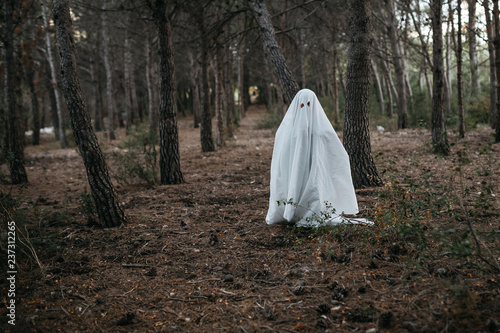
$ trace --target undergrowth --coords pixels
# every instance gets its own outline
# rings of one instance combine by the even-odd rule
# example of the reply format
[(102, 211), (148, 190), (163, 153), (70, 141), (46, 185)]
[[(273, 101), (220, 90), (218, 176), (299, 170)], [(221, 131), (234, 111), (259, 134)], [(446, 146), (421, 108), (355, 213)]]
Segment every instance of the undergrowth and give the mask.
[(122, 150), (119, 152), (113, 152), (113, 156), (117, 162), (116, 178), (123, 183), (130, 184), (136, 181), (145, 182), (150, 185), (158, 183), (158, 154), (157, 147), (159, 141), (157, 131), (150, 131), (149, 126), (142, 124), (131, 130), (125, 139), (117, 146)]

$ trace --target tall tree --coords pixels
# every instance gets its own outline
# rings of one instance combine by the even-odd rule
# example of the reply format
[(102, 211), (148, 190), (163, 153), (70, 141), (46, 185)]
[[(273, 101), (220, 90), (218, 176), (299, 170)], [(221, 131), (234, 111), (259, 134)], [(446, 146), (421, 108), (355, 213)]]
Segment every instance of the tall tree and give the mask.
[(459, 127), (459, 134), (461, 138), (465, 138), (465, 120), (463, 94), (463, 85), (462, 62), (462, 55), (463, 51), (462, 40), (462, 34), (461, 29), (462, 25), (461, 12), (461, 1), (459, 0), (456, 7), (458, 20), (457, 27), (456, 42), (455, 37), (454, 28), (452, 28), (452, 33), (454, 40), (455, 48), (457, 63), (457, 97), (458, 105)]
[(108, 22), (106, 6), (106, 1), (103, 2), (101, 17), (101, 28), (102, 40), (103, 58), (106, 74), (106, 103), (108, 118), (108, 127), (110, 141), (116, 138), (114, 133), (115, 103), (113, 95), (113, 81), (112, 68), (110, 56), (110, 42), (108, 28)]
[(201, 71), (203, 103), (200, 132), (201, 132), (201, 144), (203, 152), (209, 152), (215, 150), (214, 142), (212, 136), (212, 119), (210, 103), (210, 94), (208, 72), (209, 42), (207, 29), (205, 19), (205, 14), (202, 7), (195, 11), (196, 18), (201, 39)]
[(37, 93), (36, 84), (36, 74), (37, 62), (35, 58), (35, 55), (37, 47), (37, 42), (35, 32), (36, 24), (32, 19), (28, 19), (28, 29), (27, 37), (22, 46), (22, 63), (23, 63), (26, 82), (29, 88), (31, 100), (32, 120), (32, 145), (39, 145), (40, 141), (40, 110)]
[(496, 104), (497, 108), (496, 119), (496, 129), (495, 142), (498, 143), (500, 142), (500, 17), (499, 0), (494, 0), (493, 3), (494, 7), (493, 8), (493, 13), (495, 37), (494, 43), (495, 49), (495, 61), (497, 84), (497, 99)]
[(368, 115), (369, 111), (370, 80), (371, 36), (371, 11), (370, 0), (351, 0), (349, 4), (349, 43), (346, 90), (346, 100), (344, 126), (344, 146), (349, 155), (354, 187), (359, 188), (370, 186), (380, 186), (382, 182), (378, 174), (372, 155), (371, 150)]
[[(480, 91), (480, 82), (478, 68), (477, 46), (476, 29), (476, 8), (477, 0), (467, 0), (468, 4), (468, 36), (469, 52), (470, 62), (471, 84), (471, 89), (470, 93), (473, 98), (477, 96)], [(460, 11), (457, 15), (461, 16)]]
[(54, 0), (53, 9), (54, 20), (61, 61), (62, 87), (70, 115), (74, 137), (86, 169), (91, 192), (97, 209), (100, 223), (105, 227), (116, 227), (125, 222), (124, 212), (121, 208), (113, 185), (109, 176), (108, 169), (103, 155), (92, 127), (88, 110), (81, 89), (77, 73), (76, 54), (70, 10), (67, 0)]
[[(4, 57), (5, 79), (6, 114), (7, 122), (7, 154), (8, 164), (12, 184), (18, 184), (27, 183), (28, 180), (24, 164), (24, 145), (23, 143), (24, 137), (20, 127), (21, 99), (21, 90), (19, 80), (21, 76), (21, 69), (15, 54), (14, 23), (13, 20), (14, 14), (12, 9), (15, 1), (9, 0), (3, 0), (4, 25), (3, 30)], [(18, 18), (18, 14), (14, 17)]]
[(485, 15), (486, 23), (487, 41), (489, 57), (490, 81), (490, 123), (493, 129), (494, 127), (495, 129), (497, 110), (497, 85), (496, 66), (495, 61), (496, 59), (494, 41), (495, 38), (494, 33), (494, 29), (489, 6), (489, 0), (483, 0), (483, 4)]
[(436, 153), (447, 155), (449, 154), (449, 147), (446, 130), (444, 110), (444, 75), (443, 52), (442, 21), (442, 10), (443, 0), (431, 0), (431, 7), (433, 39), (433, 87), (432, 110), (432, 137), (433, 151)]
[(402, 52), (400, 46), (400, 42), (397, 33), (397, 23), (394, 4), (393, 0), (385, 0), (387, 16), (387, 30), (391, 45), (393, 62), (397, 81), (397, 94), (398, 116), (398, 128), (404, 129), (408, 127), (407, 93), (406, 86), (406, 77)]
[(53, 53), (51, 38), (49, 28), (48, 16), (47, 11), (46, 0), (41, 0), (42, 13), (44, 22), (44, 26), (46, 47), (46, 53), (48, 62), (50, 67), (51, 79), (51, 83), (53, 91), (54, 92), (57, 111), (59, 141), (63, 149), (68, 146), (64, 127), (63, 111), (61, 103), (61, 98), (58, 83), (55, 64), (55, 59)]
[(265, 3), (261, 0), (248, 0), (255, 14), (255, 18), (261, 30), (261, 35), (266, 53), (268, 57), (273, 65), (277, 77), (287, 99), (286, 103), (290, 103), (293, 99), (295, 95), (300, 89), (298, 84), (294, 78), (292, 73), (286, 64), (285, 59), (277, 42), (275, 36), (275, 32), (271, 21), (271, 17)]
[(154, 0), (149, 4), (153, 10), (153, 17), (158, 30), (160, 66), (160, 103), (159, 118), (160, 146), (160, 163), (161, 185), (183, 183), (184, 181), (180, 166), (179, 145), (177, 123), (177, 107), (175, 91), (176, 89), (176, 84), (171, 25), (166, 11), (167, 7), (166, 0)]

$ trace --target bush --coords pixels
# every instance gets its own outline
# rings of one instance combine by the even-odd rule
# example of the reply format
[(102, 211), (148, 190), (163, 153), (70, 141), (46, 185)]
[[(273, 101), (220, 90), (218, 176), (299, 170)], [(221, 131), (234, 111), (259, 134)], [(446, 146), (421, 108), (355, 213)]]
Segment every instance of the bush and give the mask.
[(156, 131), (150, 131), (149, 126), (145, 125), (140, 125), (131, 130), (129, 134), (118, 147), (124, 152), (113, 152), (113, 156), (117, 159), (118, 164), (116, 177), (120, 180), (128, 184), (138, 179), (151, 185), (158, 182), (158, 154), (156, 148), (158, 144), (158, 135)]
[(489, 96), (485, 96), (472, 103), (466, 108), (465, 113), (465, 117), (466, 127), (471, 128), (476, 128), (478, 124), (489, 124), (490, 120), (490, 100)]

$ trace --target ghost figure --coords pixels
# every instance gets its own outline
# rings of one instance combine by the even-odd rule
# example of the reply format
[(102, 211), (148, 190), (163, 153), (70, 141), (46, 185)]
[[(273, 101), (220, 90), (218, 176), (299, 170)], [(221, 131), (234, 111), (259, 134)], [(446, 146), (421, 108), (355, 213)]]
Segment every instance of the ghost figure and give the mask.
[(269, 208), (266, 218), (266, 224), (287, 223), (294, 223), (299, 226), (317, 226), (323, 223), (331, 225), (341, 223), (372, 223), (363, 219), (347, 219), (343, 214), (358, 214), (358, 206), (351, 176), (349, 157), (314, 92), (308, 89), (303, 89), (298, 92), (289, 107), (276, 133), (271, 166), (270, 197)]

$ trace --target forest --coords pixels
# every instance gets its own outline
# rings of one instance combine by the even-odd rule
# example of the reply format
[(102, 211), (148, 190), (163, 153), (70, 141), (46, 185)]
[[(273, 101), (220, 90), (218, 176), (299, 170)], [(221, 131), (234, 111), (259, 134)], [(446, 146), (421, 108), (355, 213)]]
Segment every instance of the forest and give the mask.
[[(500, 29), (499, 0), (192, 0), (3, 0), (0, 15), (0, 269), (7, 274), (0, 281), (0, 332), (500, 332)], [(270, 171), (275, 135), (292, 101), (301, 89), (313, 90), (347, 153), (360, 216), (374, 223), (325, 225), (317, 214), (318, 227), (301, 227), (291, 224), (267, 225), (265, 217), (270, 205)]]

